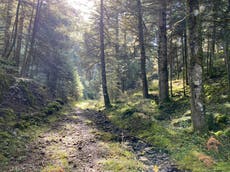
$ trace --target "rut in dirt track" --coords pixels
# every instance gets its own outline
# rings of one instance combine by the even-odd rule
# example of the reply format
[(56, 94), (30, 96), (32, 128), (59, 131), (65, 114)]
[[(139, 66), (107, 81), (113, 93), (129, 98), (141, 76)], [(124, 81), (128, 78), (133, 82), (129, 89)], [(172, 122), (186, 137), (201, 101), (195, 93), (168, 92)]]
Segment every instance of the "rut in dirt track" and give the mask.
[[(102, 143), (103, 142), (93, 131), (99, 131), (108, 132), (115, 136), (113, 142), (120, 143), (122, 147), (134, 153), (137, 160), (141, 161), (146, 166), (146, 172), (154, 172), (154, 166), (159, 167), (158, 172), (182, 172), (170, 159), (167, 153), (159, 150), (139, 139), (130, 135), (126, 132), (113, 125), (103, 113), (91, 110), (83, 110), (76, 108), (70, 113), (60, 117), (57, 121), (52, 123), (48, 131), (40, 134), (38, 138), (31, 144), (27, 146), (28, 151), (23, 160), (17, 161), (13, 158), (6, 172), (13, 172), (17, 171), (30, 172), (39, 172), (50, 165), (60, 166), (61, 167), (65, 166), (70, 172), (103, 172), (101, 164), (97, 163), (102, 159), (106, 159), (108, 153)], [(87, 124), (87, 121), (91, 121), (90, 125)]]
[(127, 147), (128, 150), (134, 152), (134, 153), (137, 157), (137, 159), (144, 163), (147, 167), (147, 172), (154, 172), (154, 168), (155, 166), (159, 167), (157, 172), (183, 172), (186, 170), (182, 170), (178, 169), (176, 164), (172, 161), (170, 159), (169, 155), (165, 152), (155, 148), (151, 145), (136, 137), (132, 136), (129, 135), (127, 131), (123, 131), (117, 127), (112, 124), (110, 120), (106, 117), (106, 115), (101, 112), (94, 111), (89, 109), (84, 111), (79, 109), (77, 109), (78, 112), (82, 112), (77, 115), (84, 115), (84, 117), (89, 119), (92, 120), (98, 129), (107, 132), (109, 132), (117, 136), (116, 141), (120, 142)]

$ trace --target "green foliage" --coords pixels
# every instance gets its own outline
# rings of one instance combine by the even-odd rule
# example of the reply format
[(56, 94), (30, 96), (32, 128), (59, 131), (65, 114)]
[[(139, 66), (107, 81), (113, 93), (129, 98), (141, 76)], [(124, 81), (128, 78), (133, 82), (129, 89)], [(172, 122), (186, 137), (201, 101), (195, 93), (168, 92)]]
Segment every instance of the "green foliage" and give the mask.
[(144, 139), (148, 142), (161, 149), (165, 149), (171, 146), (172, 142), (170, 139), (170, 135), (168, 131), (163, 127), (157, 123), (155, 122), (153, 122), (150, 127), (149, 127), (145, 130), (144, 130), (139, 134), (139, 138), (140, 137)]
[[(228, 140), (229, 129), (225, 129), (228, 125), (229, 121), (227, 114), (229, 106), (226, 103), (222, 104), (208, 104), (207, 108), (210, 113), (206, 113), (209, 118), (210, 126), (216, 126), (215, 131), (219, 129), (218, 140), (225, 146), (220, 146), (218, 153), (208, 151), (206, 147), (206, 143), (209, 137), (208, 135), (201, 136), (192, 132), (191, 121), (191, 112), (189, 108), (189, 102), (188, 98), (175, 96), (168, 102), (158, 107), (155, 102), (150, 100), (142, 100), (140, 92), (130, 92), (130, 94), (122, 97), (120, 101), (121, 103), (117, 103), (114, 108), (108, 111), (109, 117), (115, 124), (124, 129), (129, 130), (131, 134), (139, 137), (159, 148), (165, 150), (170, 153), (173, 159), (175, 159), (181, 168), (196, 171), (210, 172), (216, 169), (226, 170), (226, 162), (229, 161)], [(204, 161), (200, 161), (198, 154), (202, 154), (202, 153), (208, 156), (212, 160), (216, 162), (208, 168)], [(222, 168), (220, 164), (224, 164)]]
[(9, 59), (2, 59), (0, 56), (0, 69), (2, 69), (8, 74), (15, 74), (19, 71), (16, 70), (18, 70), (16, 66), (15, 62)]
[(229, 124), (229, 120), (230, 120), (228, 116), (225, 114), (217, 113), (211, 114), (213, 113), (208, 113), (207, 116), (207, 122), (210, 130), (216, 131), (219, 130), (223, 129)]
[(3, 128), (13, 127), (16, 124), (18, 117), (15, 113), (13, 109), (7, 108), (1, 108), (0, 111), (0, 129)]
[(81, 100), (83, 97), (83, 92), (84, 88), (82, 82), (81, 82), (79, 74), (78, 74), (76, 71), (74, 75), (75, 77), (75, 82), (76, 86), (75, 84), (76, 90), (75, 89), (76, 98), (77, 100)]
[(48, 115), (50, 115), (62, 109), (62, 101), (61, 103), (58, 99), (58, 101), (54, 101), (49, 103), (48, 104), (44, 109), (44, 113)]
[(214, 167), (213, 171), (217, 171), (218, 172), (218, 171), (225, 172), (230, 171), (230, 163), (228, 162), (220, 162)]
[(33, 106), (35, 102), (35, 98), (36, 99), (34, 94), (30, 88), (30, 83), (22, 80), (19, 80), (18, 84), (17, 84), (19, 89), (20, 89), (24, 97), (27, 101), (27, 103), (31, 106)]
[(183, 117), (175, 119), (173, 119), (171, 123), (174, 127), (178, 127), (187, 128), (191, 126), (191, 117), (189, 116), (183, 116)]
[(229, 127), (225, 129), (223, 133), (223, 135), (230, 138), (230, 127)]
[(208, 83), (204, 85), (205, 93), (205, 98), (208, 104), (209, 103), (223, 103), (227, 101), (228, 100), (228, 96), (227, 96), (228, 94), (227, 83), (225, 79), (224, 78), (220, 78), (218, 83), (216, 82), (214, 82), (214, 83), (210, 81), (208, 81), (212, 83), (209, 83)]
[(0, 94), (0, 103), (3, 99), (3, 95), (9, 90), (9, 88), (15, 80), (14, 80), (13, 76), (12, 76), (8, 74), (4, 71), (1, 69), (0, 70), (0, 91), (1, 89)]
[(84, 89), (83, 91), (84, 99), (99, 99), (101, 95), (101, 87), (97, 79), (89, 81), (84, 81), (83, 83)]
[[(16, 115), (16, 113), (13, 109), (5, 108), (1, 108), (0, 111), (0, 148), (1, 146), (0, 153), (0, 162), (1, 170), (5, 171), (4, 170), (7, 165), (12, 159), (17, 162), (24, 161), (26, 157), (26, 153), (28, 148), (27, 145), (43, 131), (47, 129), (47, 124), (52, 123), (58, 119), (58, 115), (53, 113), (53, 114), (48, 116), (41, 112), (36, 112), (20, 113), (20, 115)], [(55, 111), (63, 109), (63, 100), (57, 100), (49, 103), (49, 107)], [(59, 112), (59, 114), (63, 112)]]

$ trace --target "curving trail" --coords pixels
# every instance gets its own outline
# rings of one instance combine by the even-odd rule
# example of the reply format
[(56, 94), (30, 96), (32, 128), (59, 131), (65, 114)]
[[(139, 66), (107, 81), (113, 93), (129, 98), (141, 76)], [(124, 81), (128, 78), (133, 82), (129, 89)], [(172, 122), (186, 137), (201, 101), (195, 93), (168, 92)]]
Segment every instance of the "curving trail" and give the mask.
[(139, 139), (128, 135), (128, 133), (121, 130), (112, 124), (103, 113), (90, 110), (83, 110), (76, 108), (70, 114), (60, 116), (57, 121), (53, 122), (48, 131), (41, 133), (37, 139), (32, 144), (28, 145), (28, 151), (25, 159), (20, 162), (14, 162), (13, 159), (7, 172), (19, 171), (28, 172), (50, 171), (55, 172), (61, 172), (65, 171), (72, 172), (104, 172), (101, 161), (110, 157), (110, 150), (105, 145), (107, 144), (95, 133), (104, 132), (109, 132), (114, 136), (112, 141), (120, 145), (122, 148), (131, 152), (135, 155), (135, 159), (143, 164), (146, 172), (154, 172), (154, 170), (160, 172), (181, 172), (169, 158), (167, 154), (156, 149)]

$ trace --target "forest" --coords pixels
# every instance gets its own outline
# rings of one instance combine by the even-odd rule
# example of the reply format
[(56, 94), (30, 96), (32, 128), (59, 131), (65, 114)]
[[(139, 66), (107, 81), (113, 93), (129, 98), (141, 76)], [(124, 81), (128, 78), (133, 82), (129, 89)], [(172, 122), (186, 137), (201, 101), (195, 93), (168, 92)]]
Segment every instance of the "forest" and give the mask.
[(230, 30), (230, 0), (0, 0), (0, 172), (7, 172), (230, 172)]

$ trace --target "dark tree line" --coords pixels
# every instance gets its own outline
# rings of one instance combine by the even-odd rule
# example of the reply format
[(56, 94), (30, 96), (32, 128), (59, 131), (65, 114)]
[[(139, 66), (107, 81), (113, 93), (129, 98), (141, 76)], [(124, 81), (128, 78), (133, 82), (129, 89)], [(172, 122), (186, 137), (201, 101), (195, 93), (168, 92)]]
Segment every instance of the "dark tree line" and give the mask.
[[(13, 74), (14, 74), (18, 77), (24, 77), (34, 79), (47, 86), (54, 97), (60, 97), (65, 98), (69, 95), (76, 96), (75, 85), (76, 79), (75, 74), (77, 71), (71, 63), (71, 58), (74, 57), (72, 51), (76, 41), (68, 34), (75, 31), (75, 21), (70, 16), (77, 15), (66, 2), (39, 0), (19, 0), (15, 1), (9, 0), (1, 0), (0, 36), (0, 46), (1, 60), (10, 62), (13, 67), (13, 71), (8, 71)], [(68, 27), (63, 28), (64, 25), (68, 25)]]

